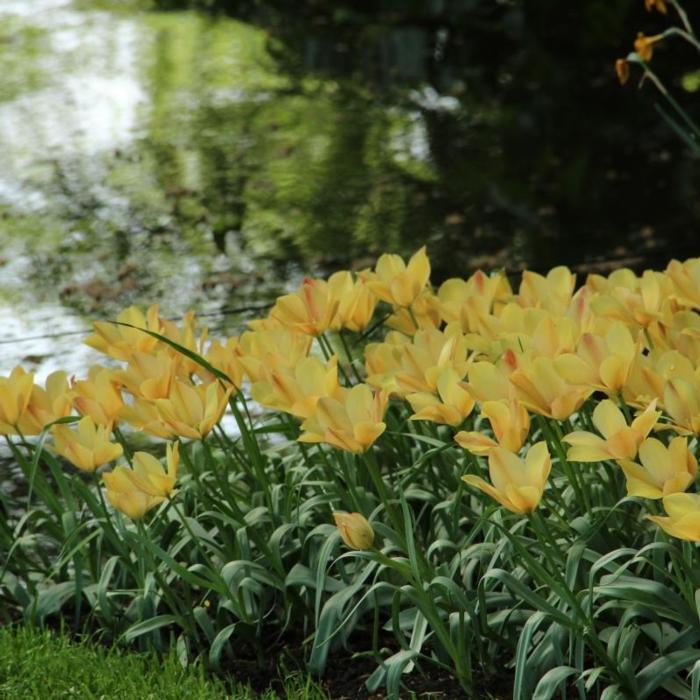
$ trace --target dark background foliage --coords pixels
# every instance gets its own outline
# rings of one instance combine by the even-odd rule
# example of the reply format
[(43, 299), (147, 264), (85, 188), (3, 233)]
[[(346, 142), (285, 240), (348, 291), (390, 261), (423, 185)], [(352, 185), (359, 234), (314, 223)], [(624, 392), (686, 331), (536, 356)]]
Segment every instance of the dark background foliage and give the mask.
[[(217, 0), (178, 3), (160, 0), (160, 8), (188, 5), (254, 22), (269, 30), (268, 48), (282, 70), (302, 80), (311, 73), (339, 82), (334, 95), (344, 116), (329, 156), (328, 170), (310, 204), (319, 219), (318, 232), (299, 231), (294, 245), (337, 262), (383, 250), (382, 218), (404, 252), (427, 241), (441, 277), (478, 265), (528, 266), (543, 269), (555, 265), (613, 261), (638, 267), (663, 265), (668, 258), (698, 254), (698, 180), (695, 160), (653, 107), (661, 98), (650, 83), (637, 90), (638, 71), (624, 88), (615, 80), (613, 61), (631, 50), (636, 31), (654, 34), (677, 20), (671, 7), (667, 16), (645, 11), (641, 0), (590, 0), (568, 4), (544, 0), (465, 0), (417, 2), (240, 2)], [(424, 121), (432, 178), (421, 178), (388, 166), (369, 174), (366, 161), (372, 123), (391, 105), (415, 107)], [(657, 49), (652, 63), (691, 114), (698, 114), (696, 95), (681, 86), (681, 80), (697, 68), (697, 52), (677, 39)], [(356, 228), (357, 210), (370, 200), (376, 208), (376, 232), (370, 242)], [(430, 100), (430, 88), (454, 100)]]

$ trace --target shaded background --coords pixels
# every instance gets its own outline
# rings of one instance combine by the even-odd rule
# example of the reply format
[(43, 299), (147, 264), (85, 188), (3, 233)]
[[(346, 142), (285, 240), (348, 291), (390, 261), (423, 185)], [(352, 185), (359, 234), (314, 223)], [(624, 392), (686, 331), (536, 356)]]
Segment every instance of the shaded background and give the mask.
[[(160, 0), (4, 0), (0, 5), (0, 308), (7, 331), (0, 349), (0, 371), (20, 360), (44, 372), (87, 360), (75, 339), (89, 317), (112, 317), (128, 304), (160, 302), (166, 314), (178, 315), (191, 306), (211, 316), (215, 331), (238, 329), (242, 317), (219, 312), (268, 301), (307, 273), (324, 274), (341, 267), (368, 266), (381, 251), (408, 253), (427, 243), (436, 282), (480, 268), (544, 269), (566, 263), (581, 272), (664, 266), (670, 258), (699, 255), (698, 162), (654, 108), (659, 98), (651, 84), (637, 90), (638, 72), (621, 88), (613, 71), (614, 60), (629, 51), (637, 31), (655, 34), (676, 18), (643, 11), (643, 0), (427, 0), (423, 2)], [(699, 115), (700, 58), (693, 48), (676, 40), (657, 49), (652, 64), (691, 115)], [(699, 19), (696, 3), (686, 2), (692, 21)]]

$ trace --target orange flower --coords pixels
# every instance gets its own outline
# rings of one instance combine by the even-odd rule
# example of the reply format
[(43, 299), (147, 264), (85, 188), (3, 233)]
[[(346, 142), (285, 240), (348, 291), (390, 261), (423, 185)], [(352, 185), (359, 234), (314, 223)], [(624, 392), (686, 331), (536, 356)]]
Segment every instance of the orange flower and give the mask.
[(667, 14), (667, 8), (665, 0), (645, 0), (645, 7), (648, 12), (655, 8), (658, 11), (663, 14)]
[(641, 59), (643, 61), (648, 62), (652, 59), (653, 51), (653, 44), (661, 40), (661, 35), (656, 35), (652, 37), (646, 37), (643, 32), (639, 32), (634, 43), (634, 47), (635, 51)]
[(630, 72), (629, 71), (629, 64), (627, 60), (621, 58), (616, 60), (615, 65), (615, 71), (619, 81), (622, 86), (628, 81)]

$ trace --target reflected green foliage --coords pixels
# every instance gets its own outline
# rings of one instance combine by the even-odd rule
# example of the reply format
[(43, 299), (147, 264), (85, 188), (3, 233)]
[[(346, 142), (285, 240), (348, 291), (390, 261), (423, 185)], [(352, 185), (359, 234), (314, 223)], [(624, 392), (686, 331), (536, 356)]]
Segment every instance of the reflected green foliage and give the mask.
[[(653, 90), (618, 86), (611, 64), (627, 52), (637, 29), (652, 33), (661, 27), (660, 15), (644, 13), (642, 0), (589, 0), (564, 7), (540, 0), (453, 0), (447, 3), (255, 2), (148, 0), (80, 0), (64, 5), (37, 0), (36, 12), (26, 13), (17, 2), (0, 9), (0, 147), (5, 165), (0, 176), (0, 237), (6, 242), (0, 265), (0, 298), (29, 308), (56, 299), (74, 311), (110, 317), (126, 305), (159, 300), (168, 314), (193, 306), (208, 311), (268, 299), (306, 274), (349, 265), (360, 267), (385, 249), (406, 254), (427, 242), (437, 280), (481, 266), (544, 269), (562, 263), (589, 266), (608, 261), (644, 268), (697, 253), (697, 162), (655, 111)], [(655, 53), (654, 65), (680, 92), (696, 90), (693, 58), (674, 43)]]

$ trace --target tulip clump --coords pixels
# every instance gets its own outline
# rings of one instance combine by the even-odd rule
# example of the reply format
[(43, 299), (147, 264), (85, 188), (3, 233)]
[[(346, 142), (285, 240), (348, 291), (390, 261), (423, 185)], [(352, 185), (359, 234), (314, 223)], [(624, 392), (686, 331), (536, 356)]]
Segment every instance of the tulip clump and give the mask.
[[(301, 444), (326, 446), (362, 457), (388, 432), (431, 435), (434, 442), (462, 447), (461, 477), (516, 515), (529, 514), (543, 503), (552, 471), (559, 490), (568, 482), (583, 506), (590, 507), (592, 482), (583, 464), (614, 464), (629, 497), (664, 501), (693, 487), (698, 468), (691, 438), (700, 433), (700, 260), (672, 261), (664, 272), (619, 270), (606, 277), (591, 274), (581, 283), (569, 269), (560, 266), (544, 274), (525, 270), (517, 286), (502, 272), (477, 271), (466, 279), (451, 278), (435, 289), (430, 282), (431, 266), (424, 247), (407, 261), (395, 254), (381, 255), (374, 269), (338, 272), (326, 280), (306, 277), (298, 288), (278, 298), (267, 317), (252, 321), (240, 336), (212, 340), (190, 312), (178, 324), (162, 317), (158, 307), (125, 309), (115, 323), (97, 322), (87, 343), (121, 366), (92, 366), (83, 379), (68, 380), (64, 372), (53, 373), (41, 387), (19, 366), (0, 380), (0, 431), (8, 436), (37, 435), (50, 428), (53, 450), (83, 471), (103, 471), (109, 502), (132, 517), (140, 517), (174, 493), (179, 442), (218, 440), (222, 416), (247, 394), (265, 409), (286, 414)], [(122, 456), (124, 431), (138, 431), (169, 442), (166, 473), (150, 455), (138, 451), (129, 464), (106, 468)], [(477, 474), (480, 458), (488, 461), (490, 483)], [(385, 333), (372, 321), (379, 312), (385, 315)], [(81, 418), (75, 427), (65, 421)]]

